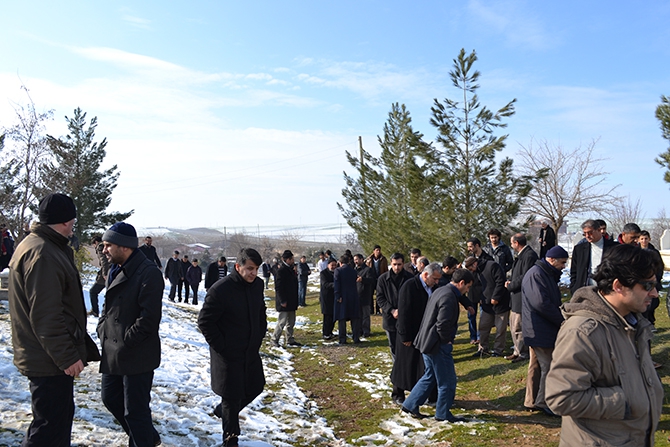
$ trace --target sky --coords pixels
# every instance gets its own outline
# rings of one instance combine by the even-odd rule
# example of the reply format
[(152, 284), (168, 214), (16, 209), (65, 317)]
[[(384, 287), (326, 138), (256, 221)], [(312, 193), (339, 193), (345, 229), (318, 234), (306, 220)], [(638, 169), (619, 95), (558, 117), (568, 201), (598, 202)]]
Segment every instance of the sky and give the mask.
[(357, 153), (359, 135), (367, 152), (379, 154), (378, 140), (393, 102), (405, 104), (412, 115), (413, 125), (430, 142), (437, 136), (429, 121), (433, 100), (460, 98), (448, 75), (461, 48), (478, 53), (475, 68), (481, 72), (479, 101), (494, 111), (516, 97), (516, 114), (507, 120), (507, 147), (501, 156), (514, 157), (520, 146), (543, 141), (566, 148), (584, 147), (596, 139), (596, 154), (605, 158), (609, 184), (620, 184), (619, 193), (641, 201), (646, 218), (655, 217), (670, 195), (661, 167), (652, 160), (667, 148), (654, 113), (662, 94), (670, 96), (670, 4), (659, 0), (634, 4), (628, 2), (438, 1), (413, 2), (365, 0), (329, 2), (294, 1), (80, 2), (5, 2), (0, 30), (0, 128), (15, 123), (15, 106), (27, 103), (24, 84), (39, 111), (54, 110), (47, 132), (55, 137), (67, 134), (66, 119), (77, 107), (98, 120), (96, 139), (108, 139), (106, 166), (117, 165), (121, 175), (109, 210), (135, 212), (128, 222), (140, 227), (212, 227), (256, 231), (290, 225), (298, 232), (312, 233), (314, 228), (346, 228), (336, 202), (342, 203), (343, 171), (353, 174), (344, 152)]

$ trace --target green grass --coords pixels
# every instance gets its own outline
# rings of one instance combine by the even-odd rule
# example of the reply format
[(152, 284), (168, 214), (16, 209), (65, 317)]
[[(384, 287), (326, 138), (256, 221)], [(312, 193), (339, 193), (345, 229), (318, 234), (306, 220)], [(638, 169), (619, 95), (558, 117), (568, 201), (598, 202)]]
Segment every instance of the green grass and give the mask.
[[(309, 318), (309, 323), (296, 329), (296, 339), (313, 349), (293, 350), (295, 374), (302, 391), (319, 405), (319, 414), (327, 420), (337, 436), (354, 445), (369, 445), (375, 442), (357, 440), (362, 436), (386, 432), (383, 423), (398, 416), (399, 408), (390, 402), (390, 381), (386, 380), (388, 389), (380, 391), (380, 397), (373, 397), (369, 391), (354, 384), (351, 378), (357, 374), (362, 382), (370, 381), (363, 374), (374, 372), (387, 379), (391, 370), (386, 336), (381, 326), (381, 316), (372, 316), (372, 336), (361, 345), (325, 345), (321, 340), (321, 317), (317, 294), (312, 292), (307, 297), (308, 306), (297, 311), (298, 316)], [(475, 426), (458, 425), (442, 430), (428, 419), (420, 424), (433, 431), (431, 445), (450, 445), (454, 447), (488, 446), (553, 447), (559, 445), (560, 419), (525, 410), (523, 406), (528, 363), (511, 363), (501, 358), (471, 358), (476, 348), (470, 345), (465, 312), (461, 312), (459, 331), (454, 347), (454, 356), (458, 380), (458, 386), (453, 411), (486, 422)], [(654, 360), (665, 365), (658, 370), (668, 397), (670, 390), (670, 322), (663, 297), (661, 305), (656, 312), (656, 336), (652, 346)], [(656, 434), (656, 446), (670, 446), (670, 402), (667, 396), (664, 400), (663, 415)], [(423, 406), (422, 412), (434, 415), (434, 409)], [(512, 344), (508, 334), (508, 349)]]

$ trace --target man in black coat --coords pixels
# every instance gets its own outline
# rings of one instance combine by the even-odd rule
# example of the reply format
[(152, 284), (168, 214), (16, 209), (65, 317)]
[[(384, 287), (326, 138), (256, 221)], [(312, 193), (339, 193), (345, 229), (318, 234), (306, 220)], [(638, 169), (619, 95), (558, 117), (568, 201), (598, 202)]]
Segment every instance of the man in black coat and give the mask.
[(362, 254), (356, 254), (354, 257), (355, 268), (357, 275), (356, 285), (359, 297), (361, 309), (361, 332), (363, 337), (369, 337), (371, 332), (370, 317), (376, 278), (374, 271), (365, 264), (365, 259)]
[(418, 275), (403, 284), (398, 294), (398, 319), (396, 325), (397, 332), (396, 345), (396, 359), (393, 366), (391, 378), (394, 386), (403, 390), (411, 390), (424, 372), (424, 367), (421, 352), (412, 344), (419, 330), (428, 298), (438, 283), (441, 277), (441, 265), (437, 263), (431, 263)]
[(182, 292), (182, 288), (186, 289), (185, 290), (185, 297), (184, 302), (187, 303), (189, 296), (189, 283), (187, 277), (188, 270), (191, 266), (191, 263), (189, 259), (188, 255), (183, 255), (181, 262), (181, 267), (182, 277), (179, 279), (177, 292), (178, 302), (181, 302)]
[(321, 312), (323, 316), (322, 333), (324, 339), (329, 340), (333, 338), (334, 320), (334, 272), (337, 267), (337, 261), (330, 259), (326, 268), (320, 272), (320, 302)]
[(257, 277), (259, 266), (263, 263), (260, 254), (254, 249), (246, 248), (239, 253), (233, 272), (209, 288), (198, 319), (198, 325), (210, 347), (211, 365), (211, 386), (213, 391), (222, 398), (214, 413), (222, 418), (224, 446), (237, 446), (240, 433), (239, 412), (257, 397), (263, 390), (265, 381), (262, 363), (259, 352), (267, 327), (263, 280)]
[(150, 403), (154, 370), (160, 365), (161, 353), (159, 326), (162, 314), (162, 299), (164, 284), (160, 270), (137, 249), (137, 237), (134, 226), (121, 222), (114, 225), (103, 234), (104, 252), (112, 265), (108, 273), (105, 301), (97, 330), (102, 346), (102, 358), (100, 368), (102, 374), (101, 393), (103, 403), (121, 425), (130, 438), (129, 446), (138, 447), (158, 446), (160, 438), (152, 422)]
[(506, 356), (505, 359), (510, 360), (514, 363), (528, 359), (528, 349), (525, 345), (523, 340), (522, 325), (522, 303), (521, 286), (523, 278), (526, 273), (535, 263), (539, 259), (534, 250), (528, 245), (526, 236), (520, 233), (511, 236), (511, 245), (517, 256), (513, 264), (511, 278), (505, 285), (510, 293), (511, 310), (509, 322), (512, 339), (514, 346), (514, 352), (510, 355)]
[(170, 281), (171, 286), (169, 294), (169, 300), (174, 302), (174, 300), (179, 282), (183, 277), (185, 273), (182, 268), (182, 263), (179, 259), (179, 251), (175, 250), (172, 257), (167, 261), (164, 273), (166, 279)]
[(334, 273), (334, 319), (338, 321), (339, 343), (341, 345), (346, 344), (347, 333), (346, 328), (346, 322), (351, 320), (352, 337), (354, 343), (360, 343), (360, 339), (361, 327), (360, 326), (361, 318), (360, 314), (361, 310), (360, 302), (356, 285), (357, 274), (350, 264), (350, 257), (345, 254), (340, 257), (339, 266)]
[(553, 228), (549, 224), (546, 220), (541, 223), (542, 230), (541, 228), (540, 233), (538, 240), (540, 244), (540, 259), (544, 258), (548, 250), (556, 245), (556, 234)]
[(97, 317), (99, 316), (99, 306), (98, 297), (100, 292), (104, 289), (110, 267), (110, 264), (106, 256), (103, 252), (104, 248), (104, 245), (100, 236), (94, 236), (91, 242), (92, 245), (95, 249), (97, 258), (100, 265), (100, 269), (97, 274), (95, 283), (94, 284), (89, 291), (89, 295), (91, 304), (91, 308), (90, 315)]
[(306, 261), (306, 257), (301, 255), (300, 261), (297, 265), (298, 283), (299, 286), (298, 291), (298, 299), (300, 307), (306, 307), (306, 295), (308, 278), (312, 271)]
[(204, 286), (206, 291), (215, 284), (218, 280), (223, 278), (227, 276), (228, 270), (226, 257), (221, 256), (217, 262), (212, 262), (208, 267), (205, 276), (205, 282)]
[(606, 252), (618, 244), (612, 240), (603, 237), (600, 226), (595, 220), (589, 219), (584, 222), (581, 226), (586, 243), (580, 243), (574, 246), (570, 266), (570, 290), (572, 295), (580, 288), (589, 285), (595, 285), (595, 283), (591, 278)]
[(145, 236), (145, 243), (138, 248), (144, 254), (146, 258), (153, 262), (155, 262), (158, 268), (162, 270), (162, 265), (160, 259), (157, 254), (156, 249), (152, 244), (152, 236)]
[(286, 327), (286, 342), (288, 346), (293, 347), (303, 346), (294, 339), (294, 330), (296, 315), (296, 311), (298, 307), (298, 281), (294, 265), (294, 258), (293, 253), (289, 250), (285, 250), (282, 255), (282, 261), (277, 270), (275, 281), (275, 301), (278, 318), (272, 339), (272, 343), (275, 347), (279, 347), (279, 341), (284, 330)]

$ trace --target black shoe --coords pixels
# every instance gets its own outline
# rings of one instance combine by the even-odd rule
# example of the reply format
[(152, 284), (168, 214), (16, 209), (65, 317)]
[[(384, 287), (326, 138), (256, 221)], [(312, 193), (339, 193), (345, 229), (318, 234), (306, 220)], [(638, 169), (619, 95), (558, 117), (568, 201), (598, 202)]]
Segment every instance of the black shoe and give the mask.
[(224, 440), (223, 447), (238, 447), (239, 445), (237, 436), (231, 435)]
[(340, 345), (345, 345), (347, 344), (346, 340), (344, 341), (341, 340), (337, 343)]
[(194, 301), (190, 304), (194, 305), (198, 305), (198, 302), (196, 301)]
[(294, 340), (288, 343), (287, 346), (292, 347), (299, 347), (303, 346), (302, 344)]
[(468, 421), (464, 418), (455, 416), (451, 415), (453, 416), (449, 416), (445, 419), (434, 418), (437, 420), (435, 421), (445, 421), (451, 423), (463, 422), (467, 422)]
[(414, 412), (410, 411), (410, 410), (403, 406), (401, 408), (402, 413), (409, 414), (412, 418), (419, 419), (423, 419), (427, 417), (427, 415), (425, 415), (419, 412), (420, 411)]
[(222, 418), (222, 408), (221, 404), (219, 404), (214, 407), (213, 413), (216, 417), (221, 418)]
[(397, 405), (400, 406), (402, 406), (405, 400), (405, 398), (400, 396), (392, 396), (392, 402)]
[(329, 335), (324, 335), (323, 338), (325, 340), (330, 340), (336, 337), (332, 334)]
[(169, 302), (170, 301), (174, 303), (175, 301), (175, 299), (173, 298), (169, 298)]
[(503, 354), (499, 354), (494, 351), (493, 351), (488, 354), (492, 357), (503, 357)]
[(511, 363), (518, 363), (523, 362), (529, 360), (527, 357), (523, 357), (519, 356), (511, 361)]
[(487, 352), (483, 350), (479, 350), (472, 354), (472, 357), (488, 357), (490, 354)]

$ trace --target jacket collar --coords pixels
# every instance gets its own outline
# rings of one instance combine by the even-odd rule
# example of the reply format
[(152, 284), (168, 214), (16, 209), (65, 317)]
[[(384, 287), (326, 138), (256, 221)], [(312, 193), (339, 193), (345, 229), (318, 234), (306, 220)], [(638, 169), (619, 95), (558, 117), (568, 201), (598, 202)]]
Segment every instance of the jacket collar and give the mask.
[(128, 280), (135, 272), (140, 265), (146, 258), (146, 257), (139, 249), (135, 249), (128, 259), (126, 261), (120, 268), (121, 270), (114, 279), (109, 285), (108, 290)]

